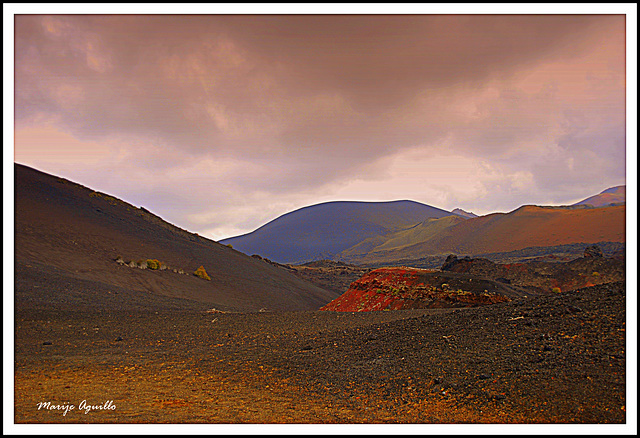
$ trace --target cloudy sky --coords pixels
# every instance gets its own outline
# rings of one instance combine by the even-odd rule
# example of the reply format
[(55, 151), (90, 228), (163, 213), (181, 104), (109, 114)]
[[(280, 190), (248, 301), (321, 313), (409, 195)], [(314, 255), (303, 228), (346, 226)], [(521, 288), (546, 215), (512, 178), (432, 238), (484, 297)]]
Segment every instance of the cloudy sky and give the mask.
[(523, 204), (570, 204), (626, 181), (625, 46), (625, 15), (444, 15), (440, 14), (366, 15), (35, 15), (15, 15), (15, 161), (72, 180), (146, 208), (179, 226), (217, 240), (247, 232), (282, 214), (307, 205), (334, 200), (387, 200), (410, 199), (448, 210), (458, 207), (480, 214), (511, 211)]

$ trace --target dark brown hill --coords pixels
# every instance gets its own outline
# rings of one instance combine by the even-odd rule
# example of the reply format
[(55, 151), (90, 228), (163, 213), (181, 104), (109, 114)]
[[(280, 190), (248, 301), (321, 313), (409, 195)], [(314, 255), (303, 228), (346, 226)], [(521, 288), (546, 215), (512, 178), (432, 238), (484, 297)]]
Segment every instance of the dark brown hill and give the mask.
[[(117, 290), (120, 294), (132, 291), (156, 294), (144, 296), (148, 305), (153, 305), (154, 296), (181, 298), (224, 309), (240, 311), (277, 310), (315, 310), (335, 298), (336, 294), (313, 285), (283, 270), (170, 224), (143, 208), (138, 208), (116, 198), (19, 164), (15, 164), (15, 258), (17, 302), (38, 299), (42, 292), (36, 290), (33, 280), (51, 279), (49, 287), (60, 292), (70, 285), (77, 291), (87, 290), (87, 294), (75, 294), (75, 302), (89, 304), (86, 299), (101, 301), (101, 295), (92, 293), (99, 289), (104, 295)], [(151, 259), (159, 261), (170, 268), (165, 270), (139, 269), (116, 263), (118, 255), (126, 262)], [(212, 279), (207, 281), (192, 275), (201, 265)], [(177, 273), (172, 269), (181, 270), (186, 274)], [(42, 287), (47, 288), (47, 280)]]

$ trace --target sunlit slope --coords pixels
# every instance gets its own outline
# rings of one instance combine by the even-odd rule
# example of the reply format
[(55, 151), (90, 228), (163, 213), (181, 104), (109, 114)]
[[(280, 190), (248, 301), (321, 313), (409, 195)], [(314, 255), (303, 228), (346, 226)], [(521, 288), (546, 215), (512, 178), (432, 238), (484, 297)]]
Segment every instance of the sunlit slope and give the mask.
[(574, 208), (523, 206), (509, 213), (497, 213), (466, 220), (445, 228), (439, 232), (415, 244), (401, 247), (392, 247), (385, 251), (376, 251), (357, 257), (353, 257), (347, 260), (355, 263), (374, 262), (403, 259), (411, 259), (437, 254), (465, 254), (469, 255), (511, 251), (536, 246), (544, 247), (574, 243), (625, 242), (625, 205), (599, 208), (574, 207)]
[(348, 260), (352, 259), (356, 259), (360, 257), (375, 258), (377, 253), (383, 255), (391, 251), (396, 251), (402, 248), (433, 239), (448, 228), (466, 220), (465, 218), (452, 215), (437, 219), (432, 218), (422, 222), (412, 227), (407, 229), (368, 239), (340, 253), (337, 258)]
[(574, 205), (590, 205), (594, 207), (600, 207), (607, 206), (611, 204), (626, 203), (626, 186), (623, 185), (610, 188), (605, 190), (599, 194), (592, 196), (581, 201)]

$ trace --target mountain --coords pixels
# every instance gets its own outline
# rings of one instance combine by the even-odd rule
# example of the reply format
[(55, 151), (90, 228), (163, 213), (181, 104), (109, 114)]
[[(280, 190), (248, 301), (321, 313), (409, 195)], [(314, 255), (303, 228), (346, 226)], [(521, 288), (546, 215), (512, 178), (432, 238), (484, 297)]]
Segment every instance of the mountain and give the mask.
[(456, 215), (468, 218), (474, 218), (479, 216), (471, 212), (468, 212), (459, 208), (455, 208), (457, 209), (452, 210), (451, 214), (452, 213)]
[[(351, 254), (347, 251), (343, 252), (342, 260), (351, 263), (373, 263), (404, 259), (417, 259), (427, 255), (446, 254), (460, 254), (475, 255), (511, 251), (531, 247), (542, 247), (578, 243), (625, 242), (625, 205), (597, 208), (590, 208), (585, 206), (567, 207), (547, 207), (527, 205), (508, 213), (496, 213), (451, 223), (449, 227), (444, 227), (437, 232), (411, 245), (387, 246), (387, 250), (382, 250), (384, 244), (365, 254)], [(400, 233), (387, 235), (388, 242), (396, 241)]]
[(618, 204), (626, 202), (626, 185), (622, 185), (620, 186), (612, 187), (603, 191), (599, 194), (592, 196), (572, 205), (590, 205), (594, 207), (601, 207), (608, 206), (612, 204)]
[(231, 244), (233, 248), (248, 254), (256, 254), (280, 263), (300, 263), (314, 260), (331, 259), (337, 254), (366, 240), (411, 227), (430, 218), (440, 218), (451, 215), (450, 212), (413, 201), (404, 200), (400, 201), (380, 202), (339, 201), (323, 203), (305, 207), (283, 215), (264, 225), (251, 233), (222, 240), (222, 244)]
[[(145, 209), (136, 207), (114, 197), (16, 163), (15, 168), (15, 295), (17, 304), (34, 303), (71, 308), (77, 305), (89, 305), (99, 309), (109, 305), (118, 306), (125, 302), (150, 309), (162, 303), (190, 306), (194, 304), (236, 311), (281, 310), (315, 310), (335, 298), (336, 294), (313, 285), (284, 270), (168, 223)], [(149, 264), (167, 270), (141, 269), (127, 266), (129, 262), (141, 261), (140, 266), (145, 267), (147, 259), (160, 261), (163, 265)], [(211, 280), (205, 280), (192, 275), (202, 265)]]

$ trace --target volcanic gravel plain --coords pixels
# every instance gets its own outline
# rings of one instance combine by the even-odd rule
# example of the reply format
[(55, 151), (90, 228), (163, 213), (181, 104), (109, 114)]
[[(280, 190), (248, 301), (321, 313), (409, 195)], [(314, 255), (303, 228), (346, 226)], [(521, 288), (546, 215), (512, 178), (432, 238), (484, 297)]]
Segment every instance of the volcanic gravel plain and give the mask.
[[(539, 296), (475, 308), (352, 312), (313, 311), (232, 313), (212, 310), (196, 302), (94, 285), (50, 272), (46, 280), (36, 268), (18, 267), (15, 318), (15, 423), (336, 423), (340, 424), (383, 423), (626, 423), (625, 282), (617, 282), (554, 295)], [(72, 298), (72, 308), (61, 299), (50, 302), (35, 297), (56, 290), (71, 296), (82, 291), (82, 302)], [(82, 401), (95, 409), (79, 409)], [(103, 297), (99, 306), (89, 303)]]

